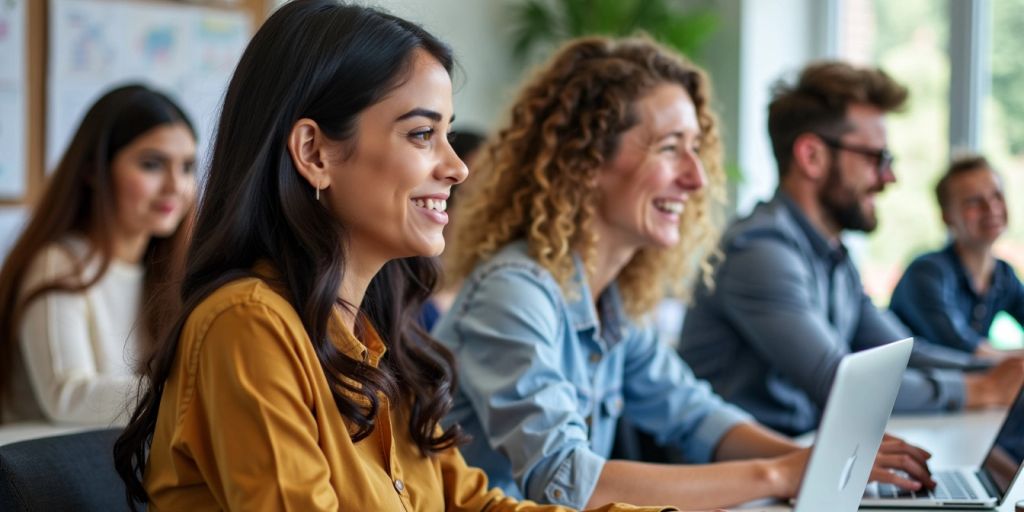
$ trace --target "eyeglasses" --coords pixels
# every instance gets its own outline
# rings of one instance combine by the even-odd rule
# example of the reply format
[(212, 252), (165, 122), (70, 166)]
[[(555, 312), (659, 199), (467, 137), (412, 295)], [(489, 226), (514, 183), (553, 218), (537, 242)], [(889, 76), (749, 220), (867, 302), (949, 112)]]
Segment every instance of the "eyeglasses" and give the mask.
[(848, 151), (870, 157), (877, 163), (875, 169), (880, 177), (887, 171), (891, 171), (892, 165), (894, 161), (894, 157), (887, 147), (879, 149), (857, 145), (846, 144), (835, 138), (817, 134), (822, 141), (831, 148)]

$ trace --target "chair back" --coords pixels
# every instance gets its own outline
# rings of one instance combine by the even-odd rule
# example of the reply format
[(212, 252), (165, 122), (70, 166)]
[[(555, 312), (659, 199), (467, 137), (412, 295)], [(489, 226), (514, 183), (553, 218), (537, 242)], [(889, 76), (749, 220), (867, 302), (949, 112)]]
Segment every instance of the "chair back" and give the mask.
[(0, 510), (12, 512), (62, 510), (89, 511), (110, 511), (127, 510), (125, 487), (113, 465), (113, 444), (121, 429), (104, 429), (17, 442), (0, 447)]

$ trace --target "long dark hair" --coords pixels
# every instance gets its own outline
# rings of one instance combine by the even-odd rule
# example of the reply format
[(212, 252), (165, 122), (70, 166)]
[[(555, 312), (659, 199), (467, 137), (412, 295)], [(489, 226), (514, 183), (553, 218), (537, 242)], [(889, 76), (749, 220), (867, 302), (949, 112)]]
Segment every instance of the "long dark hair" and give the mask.
[(114, 450), (116, 468), (127, 485), (129, 504), (149, 500), (141, 480), (159, 411), (161, 396), (172, 368), (182, 326), (193, 309), (209, 294), (230, 281), (252, 275), (253, 264), (267, 260), (279, 274), (274, 285), (283, 290), (304, 324), (342, 416), (355, 427), (353, 440), (363, 439), (374, 429), (381, 391), (395, 403), (411, 407), (410, 433), (426, 456), (463, 440), (459, 428), (450, 428), (437, 436), (435, 428), (451, 406), (454, 376), (452, 355), (415, 325), (415, 314), (435, 285), (438, 271), (428, 257), (389, 261), (369, 284), (359, 315), (376, 328), (389, 350), (377, 369), (338, 351), (328, 338), (328, 324), (346, 266), (344, 227), (314, 198), (313, 189), (296, 171), (285, 144), (293, 124), (301, 118), (312, 118), (329, 137), (338, 141), (354, 137), (358, 115), (400, 84), (410, 71), (413, 53), (419, 48), (437, 59), (450, 73), (453, 63), (450, 48), (413, 23), (369, 8), (343, 5), (327, 0), (295, 0), (280, 8), (264, 23), (245, 50), (226, 93), (207, 182), (188, 254), (181, 294), (184, 306), (178, 322), (147, 366), (148, 386)]
[[(0, 273), (0, 402), (6, 398), (21, 318), (27, 305), (45, 294), (57, 291), (76, 293), (90, 288), (104, 276), (113, 258), (114, 228), (116, 224), (116, 199), (111, 164), (118, 152), (138, 137), (159, 126), (178, 123), (185, 124), (195, 137), (193, 126), (181, 108), (165, 95), (141, 85), (133, 84), (116, 88), (106, 93), (88, 110), (50, 179), (26, 227), (9, 253)], [(190, 209), (175, 232), (166, 237), (152, 237), (141, 260), (144, 267), (142, 332), (143, 338), (150, 341), (158, 336), (168, 313), (175, 310), (176, 296), (168, 293), (166, 283), (178, 273), (192, 213)], [(77, 255), (71, 273), (28, 290), (23, 290), (25, 276), (42, 250), (70, 235), (78, 235), (88, 241), (85, 255)], [(85, 276), (86, 266), (98, 257), (98, 269), (93, 275)]]

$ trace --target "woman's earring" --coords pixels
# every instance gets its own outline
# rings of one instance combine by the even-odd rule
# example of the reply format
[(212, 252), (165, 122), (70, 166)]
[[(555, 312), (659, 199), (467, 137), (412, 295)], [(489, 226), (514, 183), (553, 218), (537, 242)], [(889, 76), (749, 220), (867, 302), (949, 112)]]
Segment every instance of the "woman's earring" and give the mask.
[(321, 181), (323, 180), (318, 179), (318, 182), (316, 188), (316, 192), (315, 197), (318, 202), (320, 199)]

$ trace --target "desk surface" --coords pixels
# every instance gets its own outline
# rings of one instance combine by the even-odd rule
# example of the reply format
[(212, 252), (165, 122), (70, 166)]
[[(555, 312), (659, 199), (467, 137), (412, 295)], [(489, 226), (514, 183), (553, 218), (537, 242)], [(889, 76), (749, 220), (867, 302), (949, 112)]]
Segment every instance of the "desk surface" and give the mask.
[[(894, 416), (890, 421), (887, 431), (929, 450), (933, 455), (929, 465), (936, 467), (972, 466), (980, 463), (990, 446), (1005, 415), (1005, 411), (983, 411), (952, 415)], [(1014, 502), (1024, 499), (1024, 483), (1017, 481), (1002, 506), (998, 508), (998, 512), (1014, 512)], [(782, 512), (792, 510), (789, 506), (778, 504), (749, 504), (735, 510), (767, 512)], [(893, 511), (908, 512), (921, 509), (900, 509), (864, 508), (860, 510), (879, 512)]]

